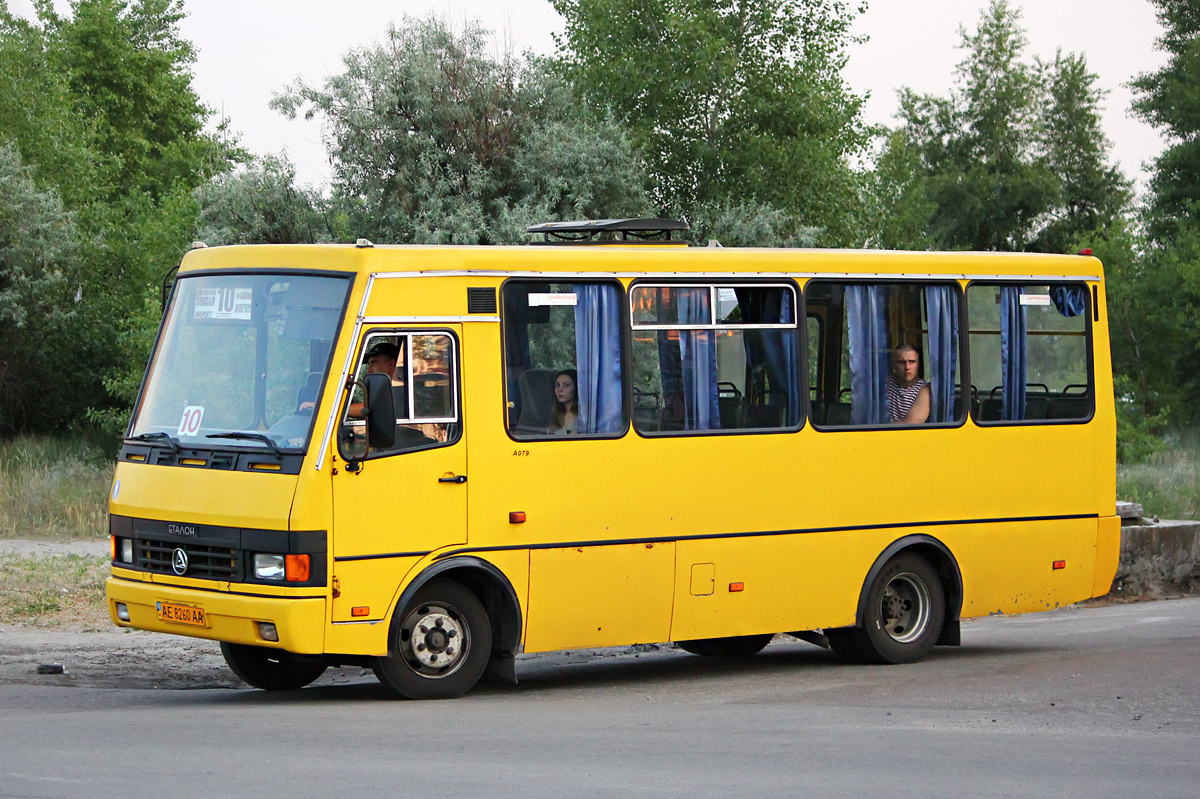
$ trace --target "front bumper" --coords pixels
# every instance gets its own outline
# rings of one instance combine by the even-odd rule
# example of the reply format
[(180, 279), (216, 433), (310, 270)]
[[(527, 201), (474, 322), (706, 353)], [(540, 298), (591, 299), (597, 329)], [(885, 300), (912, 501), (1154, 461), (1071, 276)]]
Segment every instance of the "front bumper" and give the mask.
[[(327, 616), (325, 597), (298, 598), (252, 596), (199, 590), (128, 580), (110, 576), (106, 582), (107, 606), (113, 622), (119, 626), (234, 643), (283, 649), (298, 654), (320, 654), (324, 652), (324, 634)], [(207, 626), (199, 627), (159, 619), (155, 606), (162, 601), (204, 609)], [(278, 632), (279, 642), (266, 641), (259, 635), (258, 622), (273, 622)], [(128, 623), (119, 619), (116, 612), (117, 602), (125, 603), (129, 614)]]

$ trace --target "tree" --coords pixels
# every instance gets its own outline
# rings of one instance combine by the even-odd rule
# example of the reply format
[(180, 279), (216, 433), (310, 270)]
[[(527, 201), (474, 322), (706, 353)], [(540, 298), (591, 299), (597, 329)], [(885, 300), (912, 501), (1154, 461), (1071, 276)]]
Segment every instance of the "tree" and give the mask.
[[(71, 325), (68, 333), (16, 342), (26, 350), (6, 352), (10, 363), (26, 364), (19, 378), (27, 396), (20, 425), (36, 429), (78, 424), (90, 407), (105, 419), (125, 415), (132, 399), (127, 390), (114, 394), (107, 386), (125, 385), (141, 378), (154, 328), (140, 325), (137, 345), (115, 346), (128, 332), (126, 319), (143, 313), (143, 298), (181, 254), (192, 237), (196, 208), (190, 192), (211, 174), (227, 168), (229, 152), (202, 129), (208, 114), (191, 88), (192, 47), (178, 36), (181, 0), (71, 0), (68, 13), (60, 15), (50, 0), (36, 0), (34, 20), (19, 19), (0, 3), (0, 140), (14, 148), (36, 192), (57, 198), (77, 233), (71, 273)], [(61, 371), (48, 373), (33, 364), (55, 363)], [(64, 375), (70, 375), (69, 391), (56, 393)]]
[(1063, 55), (1060, 49), (1053, 62), (1038, 62), (1041, 80), (1050, 97), (1042, 117), (1041, 136), (1046, 165), (1056, 180), (1058, 189), (1031, 249), (1046, 252), (1069, 252), (1093, 232), (1108, 228), (1128, 211), (1132, 195), (1131, 184), (1117, 167), (1109, 162), (1111, 142), (1104, 133), (1100, 119), (1100, 103), (1106, 93), (1096, 87), (1097, 76), (1089, 71), (1085, 59), (1077, 54)]
[(1140, 75), (1131, 83), (1137, 95), (1132, 110), (1165, 135), (1168, 145), (1154, 162), (1144, 222), (1149, 241), (1138, 268), (1136, 289), (1141, 300), (1136, 324), (1143, 333), (1140, 361), (1145, 375), (1142, 400), (1148, 417), (1169, 408), (1174, 421), (1195, 423), (1200, 413), (1193, 399), (1200, 390), (1200, 322), (1195, 311), (1200, 302), (1200, 87), (1200, 4), (1192, 0), (1154, 0), (1159, 21), (1165, 27), (1158, 44), (1168, 55), (1167, 63), (1160, 69)]
[(1148, 228), (1154, 242), (1167, 242), (1179, 226), (1195, 226), (1200, 219), (1197, 200), (1200, 196), (1200, 113), (1200, 4), (1193, 0), (1152, 0), (1164, 30), (1157, 46), (1168, 54), (1168, 61), (1161, 69), (1139, 75), (1131, 84), (1137, 96), (1133, 104), (1134, 113), (1165, 136), (1169, 146), (1155, 159), (1150, 186)]
[(0, 144), (0, 433), (9, 433), (21, 428), (39, 413), (39, 406), (60, 401), (73, 390), (61, 379), (73, 361), (47, 346), (66, 333), (74, 314), (73, 294), (79, 278), (78, 230), (55, 193), (39, 190), (32, 176), (33, 169), (23, 164), (15, 147)]
[(219, 175), (195, 191), (194, 198), (200, 209), (197, 238), (209, 245), (256, 243), (296, 243), (325, 242), (347, 237), (347, 233), (336, 229), (337, 220), (325, 199), (315, 190), (295, 186), (295, 168), (284, 155), (254, 158), (244, 168)]
[(929, 228), (930, 245), (940, 249), (1064, 251), (1082, 234), (1103, 227), (1126, 210), (1130, 185), (1108, 161), (1110, 146), (1100, 127), (1098, 109), (1103, 96), (1082, 56), (1058, 54), (1053, 63), (1029, 62), (1023, 57), (1027, 41), (1018, 13), (1004, 0), (992, 0), (974, 33), (961, 32), (961, 46), (967, 54), (956, 70), (957, 81), (948, 97), (919, 95), (905, 88), (900, 93), (900, 114), (905, 143), (920, 155), (919, 178), (933, 207)]
[(542, 62), (489, 54), (489, 33), (475, 21), (456, 33), (442, 16), (433, 15), (389, 28), (385, 43), (353, 51), (344, 57), (345, 72), (330, 77), (320, 89), (298, 81), (273, 100), (274, 107), (290, 116), (321, 117), (333, 175), (333, 202), (356, 235), (389, 242), (489, 244), (525, 240), (524, 226), (567, 212), (588, 216), (629, 215), (647, 206), (637, 159), (626, 135), (609, 118), (587, 119), (572, 105), (570, 94)]
[(762, 207), (764, 216), (792, 217), (783, 229), (821, 228), (821, 242), (836, 245), (857, 241), (860, 209), (858, 178), (849, 161), (863, 152), (868, 133), (861, 119), (862, 98), (854, 94), (841, 78), (854, 13), (843, 0), (732, 0), (551, 0), (566, 21), (565, 33), (558, 42), (563, 69), (596, 113), (611, 113), (628, 128), (646, 159), (646, 169), (653, 181), (653, 199), (662, 211), (700, 225), (735, 208)]

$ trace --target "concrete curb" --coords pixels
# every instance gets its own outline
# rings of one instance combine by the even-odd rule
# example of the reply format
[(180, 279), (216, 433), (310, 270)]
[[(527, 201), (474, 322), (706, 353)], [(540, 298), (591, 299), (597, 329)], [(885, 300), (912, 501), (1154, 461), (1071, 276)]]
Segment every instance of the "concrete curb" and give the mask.
[(1160, 520), (1141, 524), (1123, 525), (1121, 529), (1121, 548), (1118, 568), (1111, 593), (1115, 595), (1158, 595), (1191, 592), (1200, 586), (1200, 522), (1183, 520)]

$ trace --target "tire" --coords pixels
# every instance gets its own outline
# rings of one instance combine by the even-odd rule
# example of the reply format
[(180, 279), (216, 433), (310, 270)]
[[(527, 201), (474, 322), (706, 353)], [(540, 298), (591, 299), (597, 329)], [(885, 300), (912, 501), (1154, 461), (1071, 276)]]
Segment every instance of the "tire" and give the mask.
[(442, 699), (460, 697), (476, 684), (486, 668), (491, 650), (492, 632), (486, 611), (476, 596), (464, 586), (446, 579), (432, 579), (418, 590), (408, 604), (394, 615), (389, 636), (389, 655), (375, 659), (373, 669), (382, 684), (393, 694), (410, 699)]
[(700, 639), (675, 642), (676, 646), (689, 653), (701, 656), (722, 657), (748, 657), (757, 653), (767, 646), (773, 638), (773, 634), (760, 634), (755, 635)]
[(311, 684), (325, 672), (327, 666), (323, 662), (307, 660), (282, 650), (239, 644), (221, 643), (220, 648), (226, 662), (235, 675), (244, 682), (259, 689), (270, 691), (295, 690)]
[(940, 635), (945, 616), (945, 596), (940, 578), (928, 561), (917, 554), (902, 553), (886, 563), (867, 590), (863, 627), (851, 628), (850, 638), (863, 659), (870, 663), (897, 664), (917, 662), (929, 653)]

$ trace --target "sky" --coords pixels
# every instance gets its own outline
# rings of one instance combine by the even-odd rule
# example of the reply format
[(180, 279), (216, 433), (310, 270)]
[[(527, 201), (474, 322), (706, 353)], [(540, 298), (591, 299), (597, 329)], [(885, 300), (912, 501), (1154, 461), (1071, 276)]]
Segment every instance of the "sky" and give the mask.
[[(297, 79), (318, 86), (342, 68), (342, 56), (351, 49), (380, 41), (389, 23), (437, 11), (460, 25), (466, 19), (478, 19), (496, 34), (498, 51), (506, 45), (517, 51), (554, 52), (553, 34), (562, 32), (562, 22), (547, 0), (346, 0), (336, 3), (313, 0), (186, 0), (182, 33), (197, 46), (194, 87), (205, 104), (227, 119), (244, 147), (257, 154), (287, 152), (302, 183), (320, 185), (331, 178), (318, 121), (290, 120), (267, 107), (271, 97)], [(1138, 73), (1155, 69), (1166, 61), (1154, 42), (1160, 32), (1150, 0), (1009, 0), (1021, 13), (1029, 40), (1026, 55), (1053, 59), (1056, 49), (1084, 54), (1101, 87), (1107, 90), (1103, 122), (1114, 156), (1127, 176), (1145, 184), (1144, 164), (1161, 151), (1163, 143), (1155, 131), (1128, 114), (1132, 95), (1125, 85)], [(855, 92), (868, 95), (864, 116), (868, 123), (895, 124), (896, 91), (904, 86), (920, 93), (946, 95), (953, 82), (955, 65), (962, 60), (960, 26), (973, 31), (988, 0), (868, 0), (868, 10), (856, 20), (854, 31), (865, 39), (851, 48), (844, 77)], [(8, 0), (11, 10), (30, 14), (30, 0)]]

